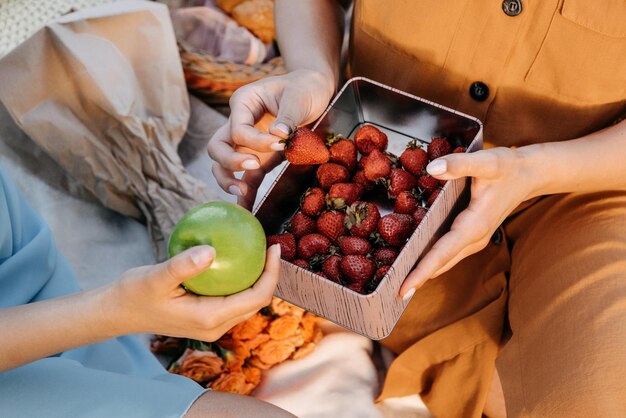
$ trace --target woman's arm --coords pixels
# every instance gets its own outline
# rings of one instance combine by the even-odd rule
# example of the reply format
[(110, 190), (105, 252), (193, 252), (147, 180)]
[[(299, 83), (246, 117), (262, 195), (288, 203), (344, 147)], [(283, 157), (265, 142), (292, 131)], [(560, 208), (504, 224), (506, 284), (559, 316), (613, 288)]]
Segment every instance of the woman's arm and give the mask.
[(467, 208), (456, 217), (449, 232), (439, 239), (405, 280), (399, 294), (407, 298), (426, 281), (447, 271), (464, 258), (481, 250), (486, 246), (495, 230), (520, 203), (531, 198), (548, 194), (577, 192), (584, 193), (611, 190), (626, 190), (626, 120), (618, 124), (580, 138), (567, 141), (529, 145), (518, 149), (496, 148), (468, 154), (451, 154), (431, 162), (426, 170), (436, 178), (445, 180), (467, 177), (472, 177), (471, 199)]
[(274, 245), (268, 252), (265, 271), (251, 289), (226, 297), (205, 297), (188, 294), (179, 284), (203, 271), (211, 264), (215, 256), (214, 250), (207, 246), (194, 247), (159, 265), (136, 268), (125, 273), (120, 280), (108, 286), (59, 298), (0, 310), (0, 334), (3, 340), (0, 346), (0, 371), (11, 369), (32, 361), (70, 349), (126, 334), (137, 333), (151, 333), (190, 338), (206, 341), (214, 341), (231, 328), (270, 303), (280, 270), (280, 246)]

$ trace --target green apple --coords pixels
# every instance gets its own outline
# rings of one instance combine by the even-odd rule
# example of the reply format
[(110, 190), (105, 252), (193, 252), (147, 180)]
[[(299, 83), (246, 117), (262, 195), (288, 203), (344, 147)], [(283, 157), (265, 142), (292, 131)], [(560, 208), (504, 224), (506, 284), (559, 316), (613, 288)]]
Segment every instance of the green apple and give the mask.
[(187, 280), (183, 284), (188, 290), (196, 294), (212, 296), (223, 296), (239, 292), (252, 286), (260, 276), (265, 266), (266, 240), (263, 228), (255, 216), (243, 207), (227, 202), (212, 202), (195, 207), (183, 216), (176, 225), (169, 239), (169, 256), (171, 257), (191, 247), (199, 245), (209, 245), (215, 248), (216, 257), (210, 267), (201, 273)]

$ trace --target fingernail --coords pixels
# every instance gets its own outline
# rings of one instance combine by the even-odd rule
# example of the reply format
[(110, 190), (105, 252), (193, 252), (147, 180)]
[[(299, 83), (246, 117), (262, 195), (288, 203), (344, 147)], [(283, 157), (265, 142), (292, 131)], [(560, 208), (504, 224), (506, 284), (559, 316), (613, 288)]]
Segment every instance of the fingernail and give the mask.
[(245, 170), (255, 170), (260, 168), (260, 164), (255, 160), (251, 159), (247, 160), (246, 160), (241, 163), (241, 167)]
[(275, 151), (280, 151), (284, 150), (285, 145), (284, 144), (284, 143), (279, 142), (275, 142), (270, 145), (270, 148)]
[(231, 185), (228, 190), (229, 190), (229, 193), (238, 196), (243, 196), (243, 194), (239, 187), (235, 185)]
[(288, 136), (290, 134), (290, 130), (288, 126), (286, 124), (282, 123), (279, 123), (275, 125), (274, 128), (282, 132), (286, 136)]
[(402, 297), (404, 301), (406, 301), (410, 299), (414, 294), (416, 290), (415, 288), (411, 288), (408, 292), (407, 291), (403, 297)]
[(192, 249), (191, 252), (190, 257), (193, 263), (197, 266), (205, 266), (210, 263), (210, 261), (214, 259), (215, 253), (214, 248), (207, 246), (197, 247)]
[(438, 159), (433, 161), (426, 167), (427, 172), (432, 175), (439, 175), (445, 173), (447, 170), (447, 164), (446, 160), (442, 159)]

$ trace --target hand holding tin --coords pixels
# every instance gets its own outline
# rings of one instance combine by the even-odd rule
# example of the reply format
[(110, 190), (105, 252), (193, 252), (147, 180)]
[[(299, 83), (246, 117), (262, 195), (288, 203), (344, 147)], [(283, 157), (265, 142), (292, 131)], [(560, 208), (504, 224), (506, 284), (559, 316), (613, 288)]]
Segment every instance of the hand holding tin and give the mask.
[(437, 179), (448, 180), (471, 176), (471, 199), (468, 207), (456, 217), (449, 232), (439, 239), (418, 264), (405, 280), (400, 290), (400, 295), (407, 298), (428, 280), (436, 277), (450, 269), (464, 258), (479, 251), (487, 246), (493, 233), (509, 214), (522, 202), (531, 197), (532, 192), (522, 153), (517, 150), (501, 147), (467, 154), (463, 153), (450, 154), (432, 161), (427, 167), (428, 173)]

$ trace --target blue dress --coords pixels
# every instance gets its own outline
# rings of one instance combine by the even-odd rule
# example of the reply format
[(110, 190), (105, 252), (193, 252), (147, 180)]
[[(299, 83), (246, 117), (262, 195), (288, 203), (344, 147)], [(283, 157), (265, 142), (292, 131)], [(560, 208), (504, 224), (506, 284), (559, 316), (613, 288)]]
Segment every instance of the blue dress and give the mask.
[[(5, 372), (0, 372), (0, 417), (108, 417), (181, 417), (204, 389), (190, 379), (168, 373), (148, 349), (131, 335), (57, 354)], [(80, 290), (71, 268), (57, 250), (49, 229), (0, 168), (0, 309), (61, 296)]]

